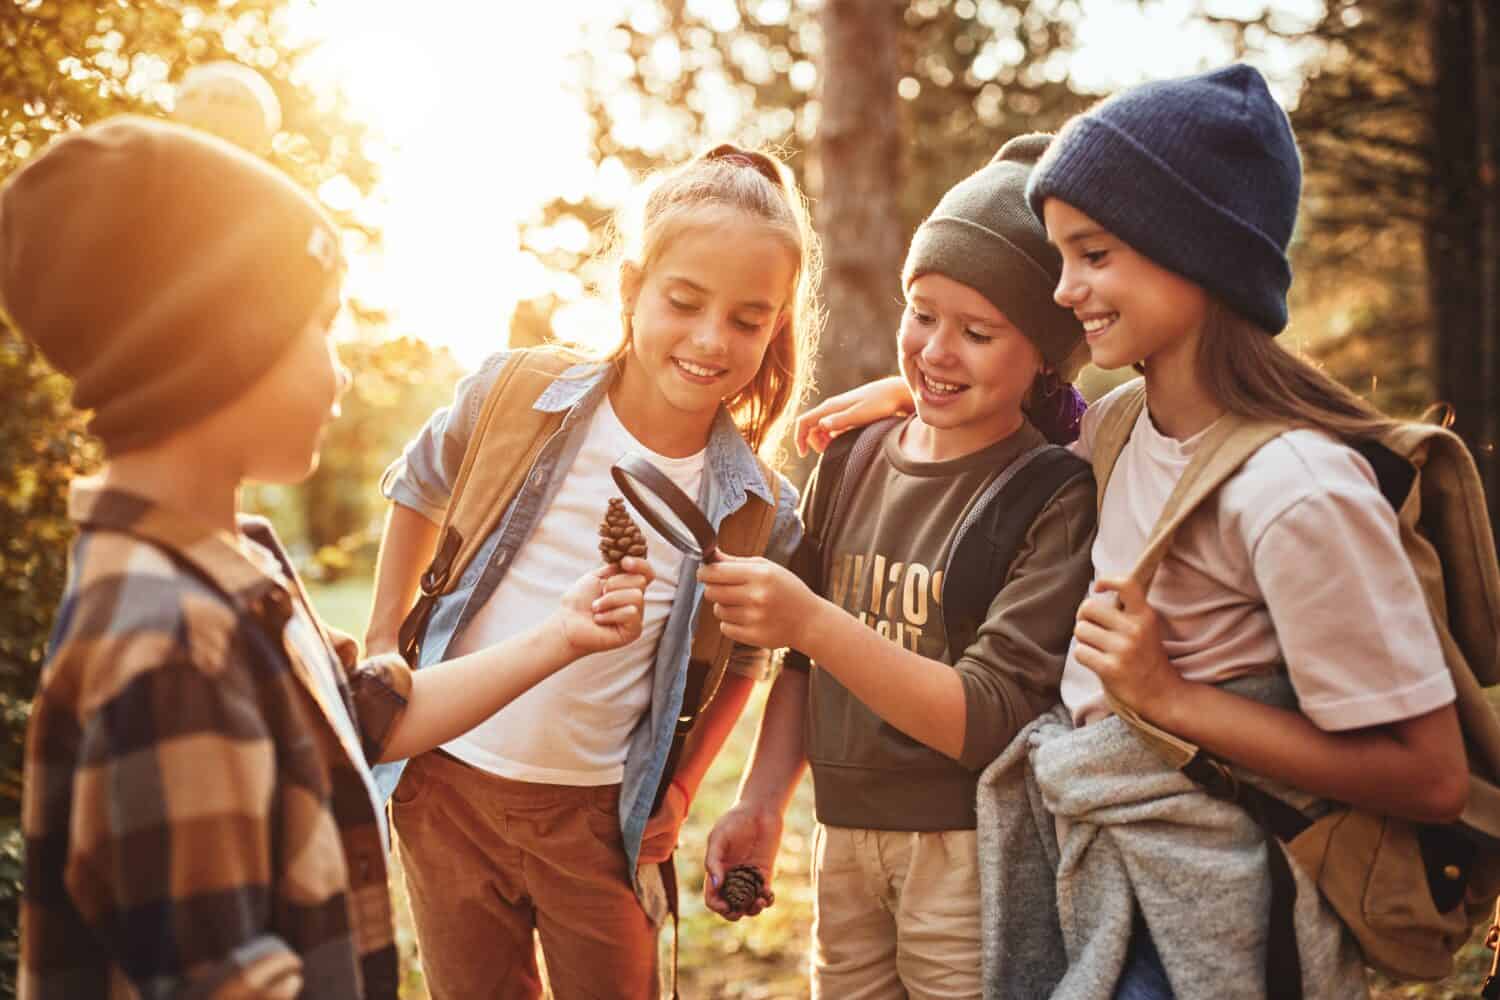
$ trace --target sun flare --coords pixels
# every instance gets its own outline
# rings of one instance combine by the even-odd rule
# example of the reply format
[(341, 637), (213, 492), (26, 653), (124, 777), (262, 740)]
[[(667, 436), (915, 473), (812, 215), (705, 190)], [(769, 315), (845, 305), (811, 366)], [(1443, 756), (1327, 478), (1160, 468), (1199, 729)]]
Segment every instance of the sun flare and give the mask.
[[(587, 187), (591, 180), (588, 123), (570, 87), (569, 46), (576, 43), (588, 4), (539, 5), (530, 9), (523, 25), (504, 4), (466, 4), (453, 7), (456, 17), (415, 16), (410, 5), (382, 0), (308, 0), (292, 9), (291, 32), (319, 46), (306, 71), (318, 86), (342, 90), (352, 114), (375, 132), (368, 154), (381, 170), (381, 182), (361, 210), (384, 232), (381, 250), (356, 256), (351, 268), (350, 293), (391, 312), (394, 330), (449, 347), (467, 365), (505, 344), (510, 313), (518, 299), (544, 293), (557, 279), (519, 249), (518, 223), (561, 189)], [(350, 184), (334, 181), (318, 193), (334, 208), (353, 208), (359, 197)]]

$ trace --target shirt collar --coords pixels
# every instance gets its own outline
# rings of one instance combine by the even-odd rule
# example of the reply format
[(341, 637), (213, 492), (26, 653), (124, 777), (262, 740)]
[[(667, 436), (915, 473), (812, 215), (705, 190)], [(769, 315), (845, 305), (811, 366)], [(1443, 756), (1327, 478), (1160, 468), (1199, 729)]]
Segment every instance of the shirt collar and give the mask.
[(541, 412), (554, 413), (564, 411), (587, 401), (589, 413), (613, 379), (616, 370), (614, 364), (599, 362), (587, 362), (570, 367), (554, 380), (542, 393), (533, 405), (534, 409)]
[(706, 469), (711, 470), (722, 505), (719, 510), (714, 512), (715, 519), (741, 506), (752, 493), (768, 504), (775, 505), (775, 496), (752, 450), (726, 408), (721, 407), (712, 426), (705, 461)]
[[(82, 527), (122, 532), (153, 543), (177, 555), (231, 597), (254, 609), (269, 591), (283, 589), (242, 551), (233, 535), (212, 526), (191, 512), (167, 508), (150, 499), (118, 489), (107, 488), (97, 477), (75, 479), (70, 486), (69, 516)], [(260, 518), (240, 517), (240, 528), (257, 542), (279, 554), (279, 546)]]

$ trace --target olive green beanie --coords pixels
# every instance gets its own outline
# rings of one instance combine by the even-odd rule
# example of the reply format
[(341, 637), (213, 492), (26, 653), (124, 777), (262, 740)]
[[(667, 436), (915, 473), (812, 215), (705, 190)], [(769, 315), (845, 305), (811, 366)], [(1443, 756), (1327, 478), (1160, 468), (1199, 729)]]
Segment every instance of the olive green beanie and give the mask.
[(93, 412), (90, 427), (111, 455), (150, 446), (206, 417), (243, 393), (272, 367), (309, 323), (343, 273), (335, 229), (316, 202), (276, 169), (215, 136), (154, 119), (126, 114), (59, 137), (0, 187), (0, 306), (55, 367), (74, 380), (74, 405)]
[(1066, 381), (1071, 381), (1086, 359), (1081, 325), (1072, 312), (1057, 305), (1052, 297), (1061, 275), (1061, 258), (1027, 203), (1024, 190), (1032, 170), (1052, 140), (1050, 135), (1035, 133), (1014, 138), (1005, 144), (988, 164), (949, 190), (914, 235), (906, 260), (902, 279), (904, 288), (922, 274), (934, 271), (979, 291), (1037, 346), (1044, 359)]

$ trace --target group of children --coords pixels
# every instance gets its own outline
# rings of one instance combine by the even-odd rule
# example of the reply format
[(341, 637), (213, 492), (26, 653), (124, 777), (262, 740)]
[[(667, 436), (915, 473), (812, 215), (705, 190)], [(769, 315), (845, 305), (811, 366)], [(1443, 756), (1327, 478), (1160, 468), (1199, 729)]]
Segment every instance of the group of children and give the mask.
[[(535, 934), (555, 996), (657, 996), (657, 929), (676, 902), (670, 859), (697, 788), (773, 651), (785, 648), (738, 797), (706, 842), (705, 904), (732, 920), (769, 907), (787, 802), (810, 765), (817, 803), (812, 994), (826, 998), (1024, 996), (1266, 996), (1265, 979), (1230, 975), (1175, 939), (1192, 932), (1254, 964), (1272, 947), (1256, 894), (1273, 861), (1243, 828), (1179, 848), (1249, 861), (1191, 866), (1195, 885), (1169, 920), (1144, 885), (1122, 888), (1125, 918), (1079, 940), (1072, 904), (1097, 893), (1070, 793), (1088, 778), (1052, 781), (1062, 732), (1094, 733), (1123, 712), (1303, 795), (1430, 822), (1457, 817), (1468, 790), (1465, 752), (1437, 633), (1371, 466), (1345, 442), (1380, 433), (1386, 419), (1274, 342), (1284, 323), (1301, 164), (1288, 122), (1254, 69), (1238, 66), (1126, 90), (1073, 120), (1056, 136), (1021, 136), (946, 194), (914, 235), (901, 278), (900, 375), (827, 401), (798, 422), (797, 442), (827, 451), (803, 498), (767, 464), (804, 389), (819, 330), (817, 244), (790, 172), (769, 155), (722, 146), (663, 176), (619, 223), (622, 338), (609, 357), (502, 351), (469, 376), (389, 468), (381, 487), (390, 504), (365, 650), (322, 624), (268, 525), (237, 512), (240, 483), (305, 477), (347, 381), (329, 339), (344, 270), (333, 226), (309, 198), (261, 161), (194, 131), (141, 118), (116, 118), (60, 138), (0, 190), (0, 299), (10, 319), (68, 376), (109, 456), (102, 474), (72, 489), (79, 538), (28, 735), (23, 823), (28, 850), (19, 983), (24, 997), (124, 995), (395, 997), (398, 978), (387, 878), (392, 839), (400, 851), (427, 983), (434, 997), (539, 997)], [(601, 567), (595, 526), (615, 488), (609, 468), (626, 451), (645, 456), (702, 508), (726, 545), (706, 564), (647, 529), (648, 556)], [(1186, 469), (1234, 417), (1287, 424), (1180, 529), (1152, 581), (1131, 573)], [(1298, 904), (1303, 980), (1314, 995), (1361, 995), (1364, 971), (1333, 913), (1309, 889)], [(1033, 862), (1034, 832), (996, 839), (980, 776), (1017, 748), (1040, 784), (1053, 863)], [(1144, 400), (1098, 497), (1090, 465), (1107, 422), (1141, 386), (1133, 382), (1086, 409), (1071, 380), (1088, 360), (1144, 373)], [(1018, 886), (1030, 877), (1045, 907), (1071, 871), (1060, 936), (1012, 934)], [(1233, 690), (1235, 680), (1286, 673), (1297, 693), (1289, 708)], [(760, 872), (759, 897), (735, 906), (719, 892), (734, 867)], [(1228, 922), (1209, 918), (1243, 890)]]

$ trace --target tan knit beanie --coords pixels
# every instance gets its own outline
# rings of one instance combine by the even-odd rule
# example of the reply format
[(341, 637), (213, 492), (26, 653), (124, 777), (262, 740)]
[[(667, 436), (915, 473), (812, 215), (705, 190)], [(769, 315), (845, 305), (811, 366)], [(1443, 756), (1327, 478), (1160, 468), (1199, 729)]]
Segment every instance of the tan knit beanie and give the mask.
[(343, 273), (335, 229), (313, 200), (276, 169), (220, 139), (177, 125), (138, 116), (122, 116), (61, 136), (0, 187), (0, 306), (55, 367), (74, 379), (74, 405), (93, 411), (91, 427), (112, 455), (150, 445), (228, 404), (267, 372), (308, 322)]

